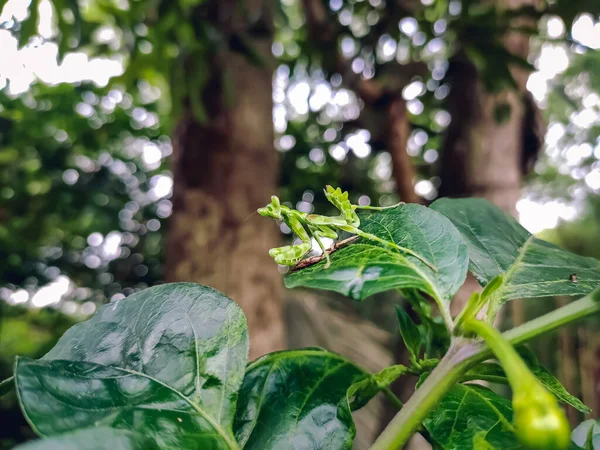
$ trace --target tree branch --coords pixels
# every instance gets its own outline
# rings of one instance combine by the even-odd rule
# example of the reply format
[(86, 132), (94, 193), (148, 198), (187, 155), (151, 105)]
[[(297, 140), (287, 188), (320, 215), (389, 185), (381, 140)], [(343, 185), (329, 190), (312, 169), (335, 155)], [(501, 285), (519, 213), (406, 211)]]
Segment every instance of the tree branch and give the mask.
[(351, 68), (351, 63), (340, 54), (337, 49), (337, 43), (338, 31), (332, 22), (328, 19), (328, 13), (322, 1), (318, 0), (303, 0), (304, 9), (305, 13), (310, 37), (313, 42), (318, 43), (320, 47), (329, 49), (335, 54), (334, 63), (335, 70), (339, 72), (345, 85), (357, 93), (362, 100), (367, 104), (372, 104), (378, 101), (384, 95), (384, 91), (375, 81), (365, 79), (359, 75), (354, 73)]
[(422, 198), (415, 193), (414, 186), (414, 181), (417, 177), (415, 168), (407, 151), (407, 143), (410, 131), (410, 127), (407, 115), (406, 104), (404, 100), (400, 95), (396, 95), (389, 104), (387, 114), (388, 118), (387, 147), (392, 157), (392, 169), (398, 194), (403, 201), (409, 203), (422, 203)]
[[(337, 48), (338, 29), (329, 19), (327, 9), (320, 0), (303, 0), (309, 33), (311, 40), (334, 55), (334, 69), (341, 74), (343, 83), (346, 87), (354, 91), (367, 106), (384, 110), (386, 127), (383, 131), (383, 139), (392, 157), (393, 172), (398, 194), (403, 201), (414, 203), (422, 203), (422, 199), (414, 192), (413, 182), (416, 177), (416, 171), (409, 156), (406, 151), (407, 142), (410, 131), (405, 102), (399, 93), (410, 78), (405, 67), (394, 76), (388, 77), (392, 80), (390, 88), (380, 85), (375, 79), (366, 79), (352, 71), (350, 62), (340, 54)], [(423, 64), (410, 65), (412, 71), (417, 73), (423, 71)]]

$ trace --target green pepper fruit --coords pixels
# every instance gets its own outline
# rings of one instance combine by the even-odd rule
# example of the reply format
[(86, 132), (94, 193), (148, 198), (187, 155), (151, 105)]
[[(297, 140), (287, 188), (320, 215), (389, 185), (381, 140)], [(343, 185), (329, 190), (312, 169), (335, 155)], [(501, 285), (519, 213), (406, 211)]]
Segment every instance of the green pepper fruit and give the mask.
[(570, 442), (570, 426), (564, 413), (557, 403), (553, 395), (541, 386), (537, 385), (528, 391), (517, 391), (513, 396), (514, 423), (517, 437), (526, 448), (533, 450), (566, 450)]
[(570, 427), (565, 415), (554, 396), (541, 384), (509, 342), (494, 328), (488, 324), (477, 320), (466, 320), (463, 327), (465, 331), (475, 333), (484, 338), (502, 365), (513, 391), (513, 418), (516, 436), (528, 450), (567, 450), (570, 443)]

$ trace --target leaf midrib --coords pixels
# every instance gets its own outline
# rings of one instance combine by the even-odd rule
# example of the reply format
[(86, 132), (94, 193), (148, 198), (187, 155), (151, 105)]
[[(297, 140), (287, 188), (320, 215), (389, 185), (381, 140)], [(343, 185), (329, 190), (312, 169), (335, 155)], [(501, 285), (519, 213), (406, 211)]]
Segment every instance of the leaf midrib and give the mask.
[(353, 244), (351, 245), (360, 245), (377, 249), (378, 251), (382, 251), (394, 256), (395, 258), (402, 259), (404, 264), (411, 267), (422, 279), (426, 281), (429, 286), (431, 290), (430, 294), (431, 293), (436, 301), (439, 302), (440, 306), (445, 302), (445, 298), (441, 295), (437, 288), (436, 283), (431, 280), (418, 266), (414, 264), (399, 251), (393, 251), (384, 247), (371, 244), (372, 243), (359, 243)]

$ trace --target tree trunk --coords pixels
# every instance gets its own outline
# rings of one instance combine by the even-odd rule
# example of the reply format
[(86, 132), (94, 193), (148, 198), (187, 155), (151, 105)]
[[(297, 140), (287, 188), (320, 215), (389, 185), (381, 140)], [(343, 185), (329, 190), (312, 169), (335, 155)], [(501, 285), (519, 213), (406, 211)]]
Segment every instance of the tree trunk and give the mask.
[[(451, 63), (452, 76), (451, 93), (448, 100), (452, 121), (448, 129), (442, 152), (441, 180), (440, 196), (457, 197), (470, 196), (485, 197), (512, 215), (516, 214), (516, 203), (520, 196), (521, 180), (522, 127), (524, 108), (517, 92), (503, 92), (495, 95), (485, 92), (475, 68), (465, 57), (457, 56)], [(509, 104), (511, 109), (510, 117), (504, 123), (497, 123), (494, 110), (502, 103)]]
[(414, 186), (416, 175), (416, 171), (410, 156), (407, 152), (407, 144), (410, 133), (410, 124), (408, 119), (405, 100), (398, 94), (393, 96), (388, 107), (387, 147), (392, 158), (392, 168), (397, 191), (401, 200), (407, 203), (421, 203), (422, 199), (415, 193)]
[[(538, 130), (539, 116), (535, 103), (526, 89), (527, 73), (524, 69), (514, 67), (510, 70), (517, 85), (517, 90), (507, 90), (497, 93), (486, 92), (476, 68), (462, 52), (451, 59), (449, 74), (451, 91), (448, 101), (452, 121), (448, 128), (442, 151), (441, 179), (440, 196), (455, 197), (473, 196), (486, 198), (511, 215), (516, 215), (516, 205), (521, 193), (522, 176), (531, 168), (541, 144)], [(508, 51), (522, 58), (527, 58), (529, 51), (529, 38), (525, 33), (511, 32), (503, 40)], [(452, 305), (453, 313), (460, 311), (472, 291), (479, 287), (474, 279), (470, 277)], [(523, 322), (523, 309), (520, 300), (511, 302), (512, 321), (516, 324)], [(506, 8), (515, 8), (536, 3), (530, 0), (498, 0), (498, 4)], [(510, 110), (510, 115), (503, 120), (497, 119), (497, 111), (502, 108)]]
[[(237, 53), (217, 54), (205, 65), (211, 76), (201, 95), (209, 117), (204, 123), (199, 122), (188, 104), (175, 132), (173, 163), (173, 212), (168, 230), (167, 277), (168, 281), (190, 281), (209, 285), (225, 293), (239, 303), (247, 316), (251, 341), (251, 358), (285, 347), (280, 275), (268, 253), (269, 249), (278, 245), (279, 234), (275, 224), (253, 214), (257, 208), (265, 204), (276, 190), (278, 175), (278, 157), (273, 145), (272, 104), (272, 74), (270, 68), (271, 26), (263, 26), (259, 33), (249, 34), (246, 42), (261, 55), (267, 67), (254, 66), (245, 55)], [(223, 28), (247, 30), (259, 15), (264, 23), (272, 21), (266, 0), (238, 2), (213, 0), (208, 7), (217, 24)], [(226, 90), (233, 90), (231, 101), (227, 99)], [(228, 73), (230, 86), (226, 87), (224, 73)]]

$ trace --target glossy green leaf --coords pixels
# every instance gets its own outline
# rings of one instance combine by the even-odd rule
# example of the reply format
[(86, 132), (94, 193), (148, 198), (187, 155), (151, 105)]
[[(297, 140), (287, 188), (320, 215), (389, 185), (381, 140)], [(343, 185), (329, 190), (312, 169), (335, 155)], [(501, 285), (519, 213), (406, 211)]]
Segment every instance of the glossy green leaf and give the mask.
[(440, 199), (433, 203), (431, 207), (448, 217), (458, 229), (467, 245), (470, 260), (469, 268), (481, 285), (485, 285), (498, 275), (504, 274), (503, 284), (493, 295), (501, 301), (505, 301), (513, 299), (559, 295), (585, 295), (600, 285), (600, 260), (576, 255), (534, 237), (513, 218), (508, 216), (495, 206), (483, 199), (469, 198), (467, 199)]
[(232, 425), (238, 389), (241, 384), (247, 358), (248, 340), (245, 316), (234, 302), (214, 289), (189, 283), (173, 283), (150, 288), (104, 307), (89, 320), (70, 328), (53, 349), (41, 361), (19, 360), (15, 372), (16, 386), (23, 410), (33, 427), (44, 436), (100, 424), (131, 429), (143, 428), (145, 433), (156, 432), (157, 443), (173, 440), (184, 449), (183, 442), (191, 440), (202, 441), (207, 448), (221, 449), (238, 448), (233, 439)]
[(319, 349), (302, 349), (269, 354), (249, 364), (240, 393), (234, 428), (236, 437), (244, 450), (308, 449), (338, 450), (351, 448), (355, 432), (347, 396), (349, 386), (369, 375), (353, 363), (336, 354)]
[(70, 433), (27, 443), (17, 447), (13, 450), (157, 450), (159, 449), (152, 440), (133, 432), (126, 430), (118, 430), (107, 427), (98, 427), (80, 430)]
[(416, 252), (435, 265), (439, 271), (434, 272), (417, 258), (392, 250), (377, 243), (363, 238), (352, 244), (333, 253), (331, 267), (325, 270), (323, 262), (290, 274), (284, 279), (287, 287), (309, 287), (336, 291), (359, 301), (375, 293), (396, 289), (415, 288), (430, 294), (441, 304), (447, 303), (464, 282), (468, 263), (466, 247), (458, 232), (449, 220), (429, 208), (414, 204), (407, 204), (381, 211), (361, 215), (361, 230), (370, 233)]
[(583, 422), (574, 429), (572, 433), (572, 441), (579, 447), (586, 450), (596, 450), (600, 449), (600, 422), (594, 419), (590, 419)]
[(416, 325), (403, 307), (397, 305), (396, 310), (401, 337), (413, 360), (418, 360), (421, 347), (421, 333)]
[(479, 450), (483, 449), (504, 450), (523, 450), (514, 432), (514, 428), (512, 424), (512, 410), (511, 401), (482, 386), (469, 384), (456, 384), (441, 401), (424, 422), (425, 427), (431, 437), (445, 450)]

